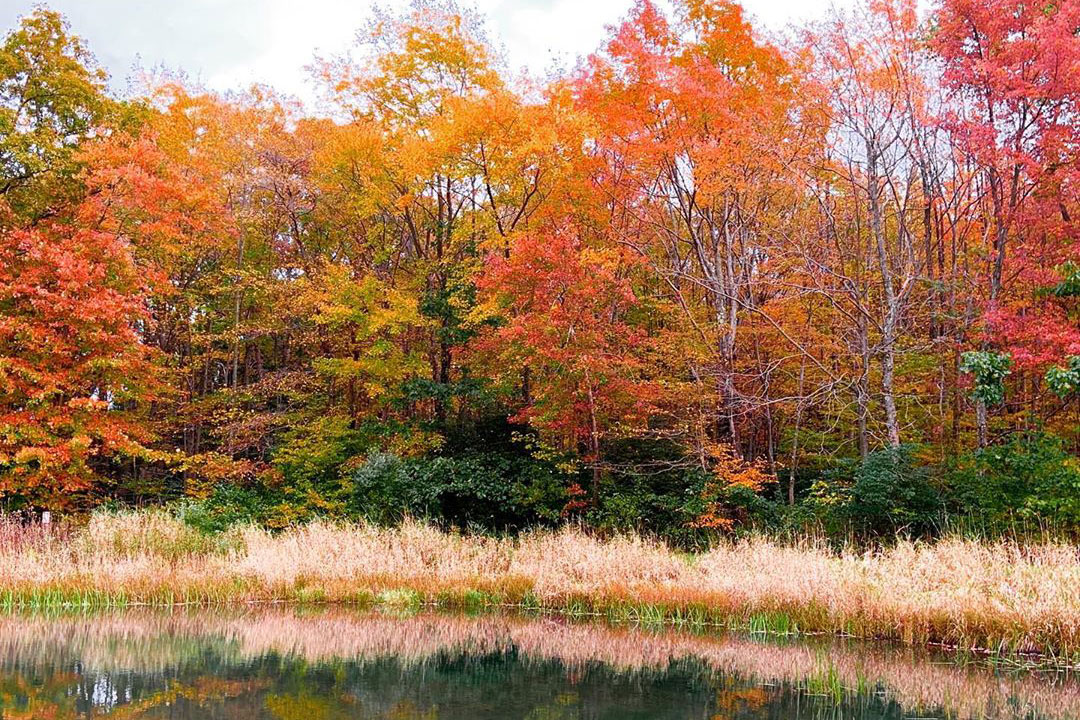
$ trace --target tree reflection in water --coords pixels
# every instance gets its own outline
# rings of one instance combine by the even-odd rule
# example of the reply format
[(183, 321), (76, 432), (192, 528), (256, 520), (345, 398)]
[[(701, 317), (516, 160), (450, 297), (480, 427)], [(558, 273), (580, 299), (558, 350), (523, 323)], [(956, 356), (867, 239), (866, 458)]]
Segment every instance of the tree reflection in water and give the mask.
[(1080, 685), (1065, 675), (1004, 671), (981, 664), (959, 665), (916, 650), (823, 640), (792, 642), (567, 623), (547, 618), (423, 614), (407, 617), (333, 609), (310, 611), (281, 608), (247, 611), (120, 612), (85, 616), (9, 616), (0, 618), (0, 719), (88, 718), (268, 718), (306, 720), (357, 718), (468, 720), (511, 718), (538, 720), (629, 718), (946, 718), (1080, 718)]

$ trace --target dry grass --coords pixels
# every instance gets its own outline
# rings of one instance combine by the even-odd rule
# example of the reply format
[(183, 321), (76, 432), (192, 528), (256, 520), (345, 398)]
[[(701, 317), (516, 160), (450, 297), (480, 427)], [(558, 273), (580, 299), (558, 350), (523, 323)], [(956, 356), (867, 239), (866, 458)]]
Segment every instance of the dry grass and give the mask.
[(239, 529), (223, 536), (206, 537), (162, 512), (96, 516), (82, 529), (45, 533), (0, 522), (0, 607), (28, 606), (299, 601), (345, 602), (380, 598), (393, 603), (514, 604), (580, 613), (602, 613), (615, 620), (712, 624), (777, 631), (822, 632), (1013, 652), (1040, 652), (1074, 663), (1080, 650), (1080, 557), (1076, 546), (1058, 544), (1021, 545), (951, 540), (930, 544), (901, 543), (885, 551), (836, 554), (810, 544), (784, 545), (761, 539), (725, 545), (689, 558), (652, 541), (630, 536), (601, 541), (573, 528), (503, 540), (450, 534), (413, 522), (394, 529), (317, 523), (276, 535), (254, 528)]

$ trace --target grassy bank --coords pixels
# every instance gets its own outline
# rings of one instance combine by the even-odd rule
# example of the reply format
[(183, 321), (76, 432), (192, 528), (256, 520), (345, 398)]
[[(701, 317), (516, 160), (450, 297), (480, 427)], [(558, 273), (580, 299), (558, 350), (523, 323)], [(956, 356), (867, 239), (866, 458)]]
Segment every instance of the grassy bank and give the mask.
[(716, 625), (768, 632), (820, 632), (1011, 652), (1039, 652), (1068, 662), (1080, 658), (1080, 556), (1075, 546), (1058, 544), (1021, 545), (948, 540), (929, 545), (902, 543), (883, 551), (834, 553), (810, 544), (783, 544), (761, 539), (723, 545), (692, 557), (640, 538), (627, 536), (602, 541), (573, 529), (502, 539), (450, 534), (413, 522), (394, 529), (316, 523), (274, 535), (256, 528), (240, 528), (207, 537), (161, 511), (134, 514), (94, 515), (86, 526), (45, 531), (8, 522), (0, 523), (0, 608), (197, 604), (244, 602), (352, 602), (412, 606), (424, 604), (469, 607), (512, 605), (577, 614), (599, 613), (616, 622)]

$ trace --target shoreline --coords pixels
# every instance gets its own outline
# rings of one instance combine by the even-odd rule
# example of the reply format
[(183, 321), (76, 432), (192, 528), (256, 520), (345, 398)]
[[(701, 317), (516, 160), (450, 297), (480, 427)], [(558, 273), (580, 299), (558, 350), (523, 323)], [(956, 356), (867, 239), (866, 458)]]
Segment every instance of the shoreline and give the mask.
[(690, 611), (656, 605), (638, 605), (617, 602), (589, 607), (587, 602), (573, 601), (562, 604), (505, 601), (481, 591), (468, 589), (461, 593), (441, 593), (434, 597), (426, 597), (411, 588), (400, 587), (378, 592), (360, 590), (354, 599), (312, 599), (309, 594), (258, 599), (246, 598), (176, 601), (130, 600), (124, 595), (91, 595), (88, 599), (43, 592), (13, 593), (0, 590), (0, 617), (31, 617), (41, 613), (58, 617), (88, 612), (202, 610), (211, 611), (240, 609), (262, 611), (283, 609), (396, 613), (405, 618), (424, 613), (442, 613), (472, 616), (492, 615), (514, 617), (526, 620), (553, 618), (572, 624), (594, 624), (619, 629), (664, 632), (676, 631), (699, 635), (721, 636), (729, 633), (754, 638), (851, 641), (878, 648), (901, 647), (941, 653), (951, 663), (971, 655), (992, 665), (1007, 664), (1010, 669), (1032, 672), (1071, 673), (1080, 669), (1080, 659), (1033, 650), (1005, 650), (945, 643), (933, 640), (906, 642), (898, 636), (853, 634), (823, 629), (800, 628), (790, 616), (778, 613), (767, 615), (752, 612), (749, 617)]
[(449, 533), (413, 521), (394, 528), (316, 523), (273, 534), (250, 526), (205, 536), (162, 511), (94, 515), (86, 526), (53, 533), (7, 525), (0, 536), (0, 610), (272, 603), (373, 605), (408, 608), (426, 605), (467, 610), (502, 606), (580, 616), (602, 616), (617, 624), (722, 628), (773, 634), (822, 634), (984, 652), (1003, 657), (1038, 656), (1059, 667), (1075, 666), (1080, 659), (1080, 554), (1074, 545), (989, 543), (948, 538), (931, 544), (905, 543), (877, 551), (833, 553), (810, 544), (782, 544), (763, 538), (723, 544), (694, 556), (676, 552), (659, 543), (630, 535), (601, 540), (573, 528), (499, 539)]

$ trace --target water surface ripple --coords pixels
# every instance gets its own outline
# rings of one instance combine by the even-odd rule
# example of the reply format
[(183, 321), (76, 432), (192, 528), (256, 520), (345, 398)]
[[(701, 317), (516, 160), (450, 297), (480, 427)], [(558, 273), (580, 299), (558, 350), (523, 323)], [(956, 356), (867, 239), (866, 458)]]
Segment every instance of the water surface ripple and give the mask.
[(328, 720), (342, 718), (401, 720), (542, 720), (839, 718), (1080, 719), (1080, 683), (1066, 674), (1023, 671), (980, 663), (963, 664), (916, 649), (819, 639), (795, 641), (575, 623), (562, 620), (486, 614), (477, 616), (420, 613), (408, 616), (335, 608), (314, 610), (282, 607), (245, 610), (128, 611), (79, 615), (0, 617), (0, 719), (120, 718)]

